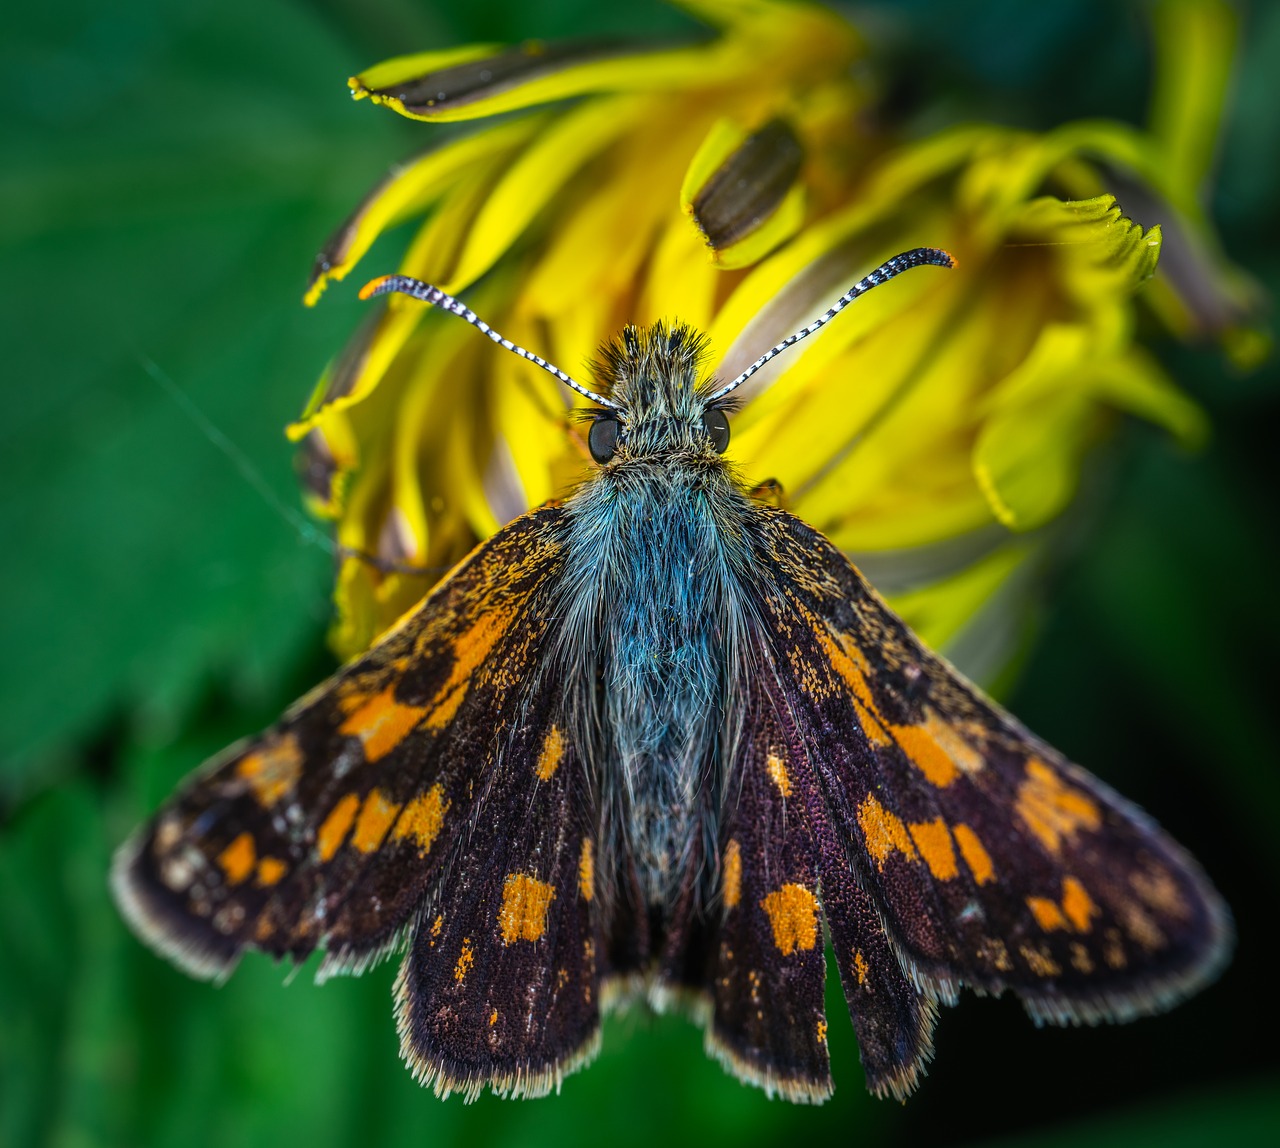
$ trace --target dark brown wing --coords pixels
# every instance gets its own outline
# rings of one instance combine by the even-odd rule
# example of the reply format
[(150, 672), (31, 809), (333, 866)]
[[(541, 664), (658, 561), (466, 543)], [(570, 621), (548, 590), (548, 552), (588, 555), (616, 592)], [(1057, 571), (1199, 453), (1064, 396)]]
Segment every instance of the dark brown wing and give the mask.
[(320, 974), (358, 970), (401, 944), (408, 950), (396, 988), (403, 1055), (422, 1082), (474, 1096), (486, 1085), (508, 1093), (543, 1093), (595, 1049), (599, 1025), (591, 798), (580, 761), (559, 725), (556, 683), (538, 670), (550, 621), (547, 604), (562, 561), (562, 512), (551, 505), (522, 517), (481, 546), (371, 650), (299, 702), (272, 728), (239, 744), (201, 769), (117, 854), (113, 887), (126, 917), (145, 940), (191, 972), (210, 976), (227, 974), (246, 948), (300, 961), (318, 947), (328, 953)]
[(1037, 1022), (1072, 1023), (1127, 1019), (1167, 1008), (1214, 978), (1229, 957), (1233, 934), (1229, 912), (1193, 858), (1141, 811), (1039, 740), (918, 641), (828, 540), (785, 511), (762, 506), (752, 516), (757, 567), (773, 573), (760, 592), (763, 673), (781, 724), (789, 729), (784, 762), (815, 838), (820, 895), (872, 1088), (908, 1092), (929, 1053), (933, 1003), (953, 1003), (962, 984), (987, 993), (1016, 992)]

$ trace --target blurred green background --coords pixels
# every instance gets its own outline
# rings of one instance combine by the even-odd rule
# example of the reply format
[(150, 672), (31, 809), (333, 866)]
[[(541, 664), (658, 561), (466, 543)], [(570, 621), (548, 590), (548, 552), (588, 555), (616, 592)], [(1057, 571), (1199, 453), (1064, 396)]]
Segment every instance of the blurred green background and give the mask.
[[(0, 19), (0, 350), (0, 603), (0, 1144), (751, 1144), (786, 1142), (1074, 1144), (1280, 1144), (1280, 1074), (1270, 934), (1280, 896), (1280, 791), (1270, 674), (1280, 642), (1275, 456), (1280, 397), (1275, 366), (1241, 377), (1211, 348), (1157, 347), (1178, 380), (1210, 410), (1216, 437), (1203, 456), (1181, 457), (1159, 433), (1132, 425), (1104, 461), (1109, 494), (1052, 588), (1040, 640), (1009, 702), (1034, 729), (1151, 810), (1201, 858), (1237, 912), (1240, 951), (1221, 984), (1163, 1019), (1096, 1031), (1036, 1031), (1013, 1002), (966, 999), (939, 1024), (937, 1058), (922, 1091), (905, 1106), (866, 1097), (842, 1002), (831, 1000), (836, 1099), (821, 1109), (792, 1108), (736, 1083), (702, 1055), (700, 1032), (680, 1019), (627, 1016), (606, 1024), (604, 1054), (555, 1100), (440, 1104), (399, 1066), (389, 1000), (393, 966), (321, 987), (252, 956), (222, 988), (192, 982), (144, 949), (124, 929), (105, 891), (109, 854), (137, 820), (205, 755), (262, 724), (327, 672), (328, 556), (275, 506), (298, 504), (282, 430), (361, 313), (347, 284), (304, 311), (300, 292), (315, 248), (388, 165), (423, 145), (431, 130), (347, 99), (345, 77), (388, 55), (470, 41), (602, 31), (685, 31), (689, 21), (653, 0), (489, 0), (449, 6), (424, 0), (129, 0), (112, 6), (67, 0), (57, 5), (6, 5)], [(858, 10), (884, 40), (902, 105), (1041, 127), (1092, 114), (1143, 122), (1151, 73), (1146, 11), (1140, 3), (913, 0)], [(1248, 9), (1211, 205), (1229, 255), (1280, 292), (1280, 120), (1275, 111), (1280, 4)], [(370, 273), (393, 265), (394, 237), (367, 260)], [(224, 433), (243, 468), (219, 448), (202, 416)]]

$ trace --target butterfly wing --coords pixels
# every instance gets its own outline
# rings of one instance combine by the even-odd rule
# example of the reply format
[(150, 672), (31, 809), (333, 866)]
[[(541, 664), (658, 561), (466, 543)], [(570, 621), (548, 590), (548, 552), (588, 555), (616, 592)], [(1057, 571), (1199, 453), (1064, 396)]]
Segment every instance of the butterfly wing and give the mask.
[(821, 535), (785, 511), (759, 505), (752, 517), (757, 566), (777, 575), (759, 591), (761, 681), (785, 734), (776, 751), (813, 841), (821, 900), (871, 1088), (901, 1095), (911, 1090), (928, 1055), (935, 1002), (953, 1003), (962, 984), (986, 993), (1015, 992), (1036, 1021), (1072, 1023), (1127, 1019), (1166, 1008), (1214, 978), (1229, 956), (1232, 933), (1229, 911), (1192, 858), (1140, 810), (1040, 741), (923, 645), (874, 593), (847, 559)]
[(328, 953), (320, 974), (359, 970), (401, 944), (410, 950), (397, 988), (404, 1054), (421, 1078), (474, 1093), (486, 1082), (513, 1091), (545, 1091), (594, 1041), (598, 1023), (589, 882), (578, 875), (590, 857), (588, 795), (580, 768), (555, 723), (554, 684), (536, 673), (549, 622), (547, 599), (562, 562), (563, 511), (550, 505), (518, 519), (480, 547), (373, 648), (293, 706), (275, 726), (238, 744), (202, 768), (119, 850), (113, 874), (114, 893), (130, 923), (154, 947), (197, 976), (226, 975), (246, 948), (300, 961), (319, 947)]

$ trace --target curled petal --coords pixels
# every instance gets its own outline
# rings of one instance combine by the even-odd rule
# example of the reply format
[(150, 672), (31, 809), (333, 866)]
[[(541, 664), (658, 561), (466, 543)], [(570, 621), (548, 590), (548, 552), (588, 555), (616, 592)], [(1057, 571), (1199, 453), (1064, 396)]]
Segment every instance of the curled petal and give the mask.
[(354, 99), (368, 98), (413, 119), (442, 122), (481, 118), (592, 93), (655, 89), (687, 84), (702, 74), (700, 65), (709, 62), (695, 49), (637, 51), (634, 41), (591, 40), (560, 43), (528, 42), (514, 47), (482, 46), (459, 57), (451, 53), (427, 53), (390, 59), (348, 80)]

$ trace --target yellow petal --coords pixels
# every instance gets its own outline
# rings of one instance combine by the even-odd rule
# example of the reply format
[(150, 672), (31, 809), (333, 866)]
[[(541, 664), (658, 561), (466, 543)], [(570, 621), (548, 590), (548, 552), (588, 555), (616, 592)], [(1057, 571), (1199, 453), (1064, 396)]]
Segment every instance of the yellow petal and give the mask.
[(1224, 0), (1163, 0), (1154, 7), (1153, 22), (1156, 52), (1155, 84), (1151, 102), (1150, 129), (1163, 151), (1169, 181), (1193, 194), (1207, 176), (1217, 149), (1220, 122), (1239, 33), (1239, 17), (1235, 8)]
[(1034, 351), (991, 395), (992, 412), (983, 425), (973, 452), (974, 475), (998, 520), (1011, 530), (1024, 531), (1040, 526), (1061, 511), (1075, 492), (1081, 457), (1089, 444), (1097, 408), (1084, 377), (1088, 370), (1089, 332), (1081, 326), (1057, 324), (1046, 327)]
[(304, 302), (314, 304), (330, 281), (341, 281), (383, 231), (421, 211), (447, 193), (454, 182), (495, 156), (503, 156), (535, 133), (543, 122), (540, 116), (503, 124), (425, 154), (390, 173), (362, 202), (326, 243), (315, 261)]
[(556, 118), (513, 163), (487, 199), (470, 232), (452, 279), (455, 288), (473, 282), (490, 269), (536, 216), (577, 173), (581, 166), (613, 139), (631, 129), (633, 122), (644, 115), (646, 100), (635, 97), (610, 97), (584, 103)]

